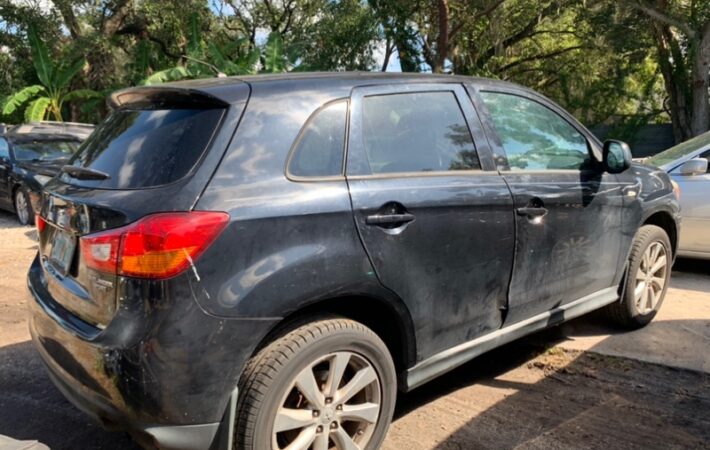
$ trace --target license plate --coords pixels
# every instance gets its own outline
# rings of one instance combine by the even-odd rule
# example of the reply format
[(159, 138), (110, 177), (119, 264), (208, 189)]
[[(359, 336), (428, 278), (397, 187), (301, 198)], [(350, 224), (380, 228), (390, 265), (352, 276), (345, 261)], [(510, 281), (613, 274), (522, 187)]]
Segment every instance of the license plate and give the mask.
[(54, 236), (53, 242), (49, 257), (50, 262), (65, 274), (68, 272), (73, 258), (76, 245), (76, 239), (72, 236), (62, 231), (57, 231)]

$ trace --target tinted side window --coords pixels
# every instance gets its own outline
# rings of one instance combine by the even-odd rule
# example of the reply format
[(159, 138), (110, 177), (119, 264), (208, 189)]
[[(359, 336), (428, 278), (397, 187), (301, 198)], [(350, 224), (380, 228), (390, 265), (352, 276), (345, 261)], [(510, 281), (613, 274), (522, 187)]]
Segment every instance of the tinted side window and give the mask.
[(363, 99), (363, 133), (364, 145), (372, 173), (468, 170), (481, 168), (471, 135), (458, 102), (454, 93), (450, 91), (441, 91), (370, 96)]
[(586, 138), (570, 124), (555, 112), (539, 103), (516, 95), (488, 92), (482, 92), (481, 95), (493, 121), (497, 133), (501, 140), (512, 170), (535, 170), (580, 169), (591, 163)]
[(64, 173), (61, 176), (62, 181), (76, 185), (106, 189), (128, 189), (158, 186), (176, 181), (187, 175), (203, 154), (220, 122), (223, 113), (223, 109), (203, 109), (199, 110), (179, 109), (165, 110), (119, 110), (113, 113), (102, 123), (95, 130), (70, 160), (68, 164), (93, 169), (108, 174), (110, 178), (103, 180), (77, 180)]
[(340, 175), (342, 171), (347, 107), (347, 101), (338, 101), (319, 109), (307, 122), (300, 134), (289, 163), (288, 173), (295, 176), (306, 177), (319, 177)]
[(5, 159), (9, 159), (9, 145), (6, 139), (1, 137), (0, 138), (0, 158)]

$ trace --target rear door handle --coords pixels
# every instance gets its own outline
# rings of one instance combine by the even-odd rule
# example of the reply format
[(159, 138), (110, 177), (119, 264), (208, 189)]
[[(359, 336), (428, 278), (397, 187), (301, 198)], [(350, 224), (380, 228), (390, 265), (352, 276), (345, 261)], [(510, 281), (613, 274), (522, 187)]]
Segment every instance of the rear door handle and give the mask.
[(549, 210), (543, 207), (522, 207), (516, 209), (517, 214), (519, 215), (531, 217), (538, 217), (545, 216)]
[(407, 213), (403, 213), (399, 214), (379, 214), (371, 215), (366, 217), (366, 224), (371, 225), (386, 225), (403, 224), (411, 222), (415, 219), (414, 215)]

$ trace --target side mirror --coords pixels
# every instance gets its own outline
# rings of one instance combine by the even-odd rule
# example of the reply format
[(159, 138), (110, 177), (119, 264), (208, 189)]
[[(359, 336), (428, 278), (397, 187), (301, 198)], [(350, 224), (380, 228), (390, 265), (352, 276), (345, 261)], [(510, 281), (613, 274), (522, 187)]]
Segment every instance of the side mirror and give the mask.
[(631, 166), (632, 160), (632, 155), (629, 146), (624, 142), (616, 140), (608, 140), (604, 142), (603, 153), (603, 164), (606, 171), (613, 174), (623, 172)]
[(684, 176), (691, 176), (696, 175), (703, 174), (707, 173), (708, 169), (708, 160), (703, 158), (694, 158), (687, 161), (681, 165), (679, 169), (679, 173)]

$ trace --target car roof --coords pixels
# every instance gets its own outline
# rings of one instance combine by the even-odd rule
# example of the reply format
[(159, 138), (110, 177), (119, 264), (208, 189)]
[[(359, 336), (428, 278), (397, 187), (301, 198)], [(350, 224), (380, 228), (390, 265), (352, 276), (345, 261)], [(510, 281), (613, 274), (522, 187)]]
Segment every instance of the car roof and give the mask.
[(130, 88), (114, 93), (112, 99), (114, 105), (120, 105), (125, 102), (120, 99), (124, 94), (164, 90), (170, 90), (174, 91), (183, 90), (205, 94), (210, 97), (228, 103), (234, 103), (242, 100), (242, 96), (234, 95), (230, 87), (238, 88), (247, 85), (268, 90), (270, 84), (277, 85), (281, 88), (287, 83), (292, 90), (307, 89), (313, 89), (314, 84), (320, 88), (325, 89), (337, 86), (341, 87), (345, 86), (354, 87), (368, 85), (410, 83), (440, 83), (444, 82), (469, 83), (483, 87), (500, 87), (510, 89), (516, 89), (533, 92), (529, 89), (509, 82), (485, 78), (440, 74), (412, 73), (378, 72), (299, 72), (237, 76), (208, 78), (159, 84), (141, 87)]

